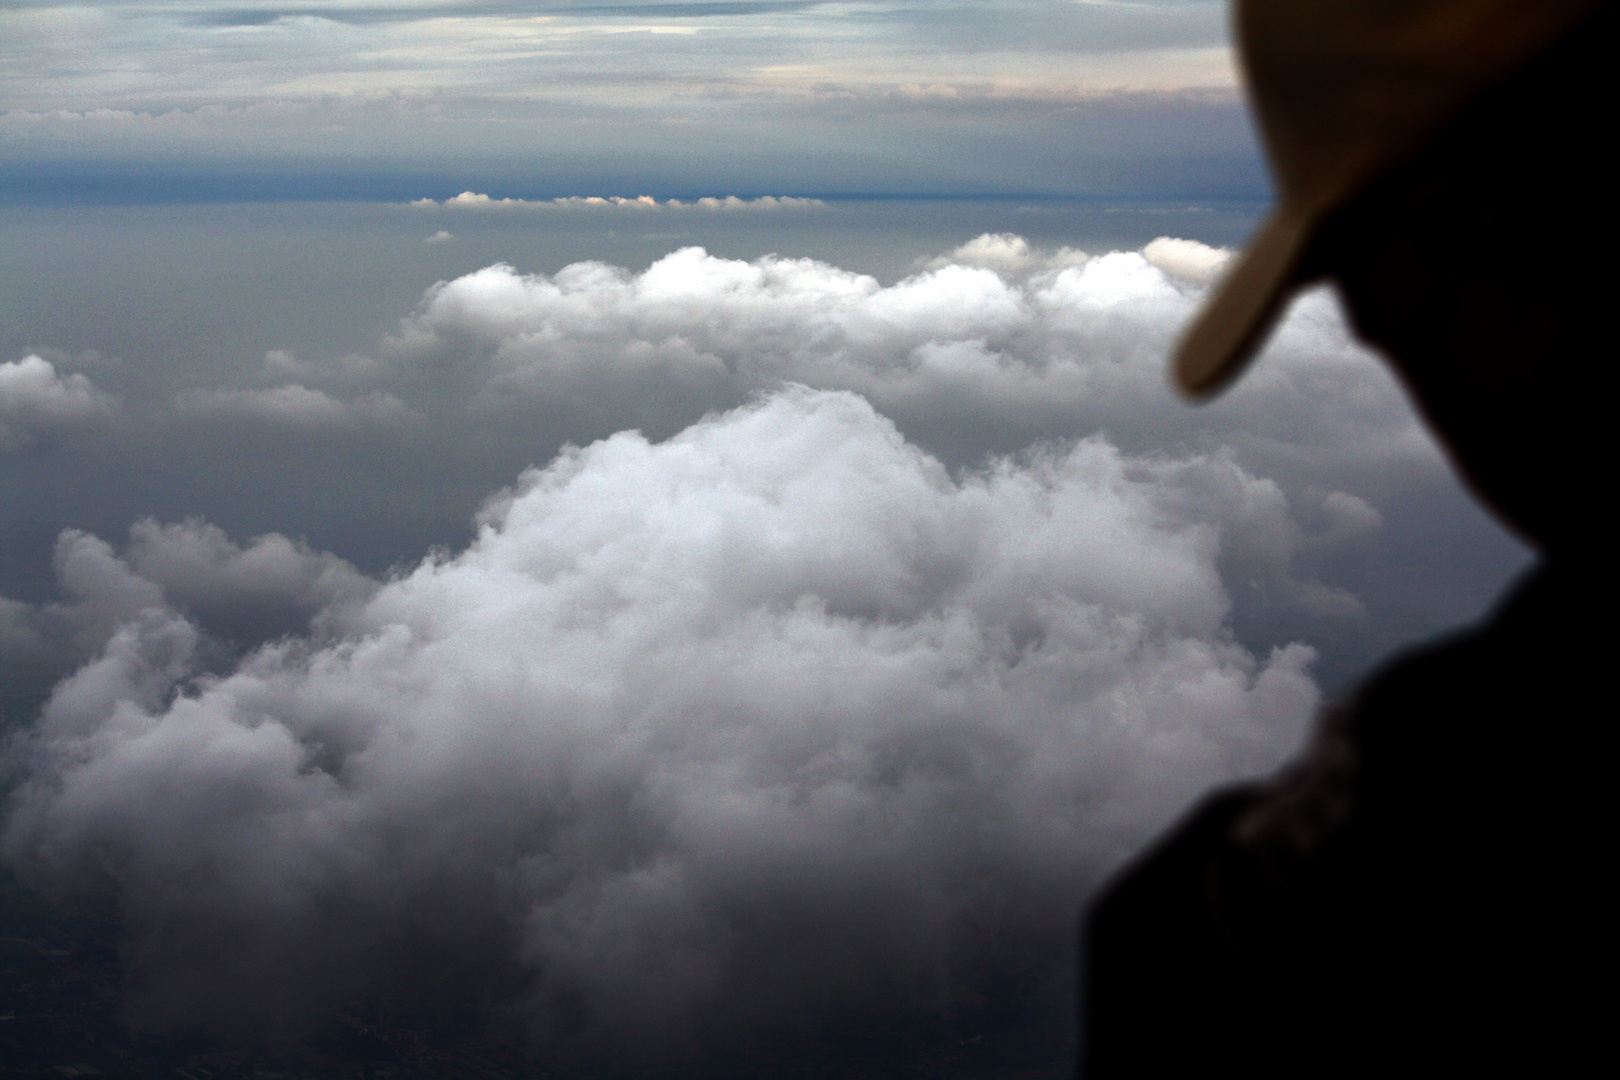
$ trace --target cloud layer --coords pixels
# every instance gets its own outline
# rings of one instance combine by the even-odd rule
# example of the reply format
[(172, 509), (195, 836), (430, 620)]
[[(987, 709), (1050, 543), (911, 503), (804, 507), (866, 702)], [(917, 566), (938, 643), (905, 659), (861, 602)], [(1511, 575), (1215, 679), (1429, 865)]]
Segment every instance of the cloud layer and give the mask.
[[(51, 520), (38, 566), (0, 601), (0, 662), (39, 691), (7, 696), (9, 797), (0, 857), (48, 894), (117, 917), (137, 1021), (273, 1036), (305, 1030), (344, 1001), (473, 1002), (556, 1048), (665, 1062), (722, 1047), (813, 1041), (847, 1021), (981, 1031), (988, 1000), (1062, 1016), (1072, 976), (1074, 915), (1101, 877), (1210, 784), (1269, 768), (1300, 738), (1333, 658), (1358, 666), (1413, 632), (1388, 616), (1392, 593), (1421, 606), (1458, 556), (1419, 530), (1448, 477), (1393, 381), (1348, 336), (1330, 295), (1307, 294), (1238, 388), (1211, 408), (1186, 409), (1165, 390), (1164, 354), (1230, 253), (1180, 238), (1098, 255), (987, 232), (887, 283), (812, 258), (727, 259), (687, 246), (638, 269), (580, 261), (548, 275), (497, 264), (435, 284), (387, 337), (360, 353), (255, 348), (252, 371), (95, 361), (93, 386), (65, 351), (3, 365), (9, 464), (39, 517), (73, 495), (122, 508), (92, 531), (79, 510)], [(1354, 572), (1357, 558), (1393, 536), (1418, 539), (1390, 579)], [(420, 525), (452, 484), (474, 493), (448, 524)]]
[[(1221, 552), (1253, 542), (1243, 518), (1268, 487), (1223, 457), (1133, 458), (1094, 438), (954, 478), (855, 394), (789, 388), (655, 444), (629, 432), (563, 455), (488, 503), (475, 542), (373, 589), (341, 563), (270, 537), (241, 550), (203, 524), (140, 526), (122, 558), (91, 537), (65, 536), (58, 570), (105, 645), (51, 696), (36, 731), (12, 750), (30, 777), (14, 795), (3, 841), (7, 860), (55, 892), (112, 905), (123, 917), (142, 1019), (293, 1027), (346, 996), (478, 986), (512, 1003), (542, 1037), (664, 1056), (734, 1034), (863, 1015), (918, 1015), (1011, 976), (1047, 986), (1067, 970), (1074, 911), (1092, 883), (1207, 783), (1268, 767), (1295, 742), (1318, 697), (1304, 646), (1256, 658), (1230, 639)], [(227, 671), (200, 673), (201, 621), (246, 597), (318, 615), (314, 631), (267, 644)]]
[[(1190, 410), (1166, 391), (1164, 355), (1230, 254), (1191, 240), (1160, 237), (1138, 250), (1093, 255), (1068, 247), (1042, 249), (1011, 233), (985, 233), (943, 255), (923, 259), (892, 285), (812, 258), (725, 259), (693, 246), (669, 253), (639, 272), (599, 262), (576, 262), (553, 274), (526, 274), (500, 263), (437, 284), (371, 353), (302, 356), (272, 348), (243, 384), (164, 385), (156, 395), (122, 371), (128, 405), (36, 357), (4, 367), (19, 388), (7, 400), (11, 452), (49, 431), (126, 432), (100, 451), (144, 462), (143, 477), (179, 468), (197, 485), (217, 462), (217, 495), (132, 503), (125, 516), (63, 515), (73, 529), (95, 520), (106, 536), (151, 513), (217, 515), (253, 490), (253, 504), (230, 526), (238, 532), (350, 537), (338, 550), (377, 571), (459, 538), (479, 501), (526, 465), (629, 428), (663, 440), (715, 411), (738, 407), (787, 383), (859, 394), (950, 470), (975, 469), (989, 456), (1101, 432), (1127, 453), (1224, 456), (1272, 486), (1248, 517), (1268, 540), (1221, 554), (1243, 639), (1261, 649), (1301, 637), (1317, 641), (1366, 621), (1367, 588), (1321, 584), (1380, 536), (1394, 501), (1448, 480), (1442, 459), (1387, 372), (1349, 337), (1330, 294), (1304, 296), (1241, 384), (1214, 406)], [(1364, 662), (1367, 650), (1341, 663), (1330, 649), (1329, 671)], [(56, 529), (35, 541), (45, 551)], [(218, 381), (217, 365), (197, 371)]]
[(287, 177), (279, 196), (309, 199), (313, 178), (355, 195), (354, 174), (374, 171), (369, 196), (396, 199), (400, 175), (431, 176), (451, 192), (497, 181), (532, 199), (623, 184), (654, 192), (1077, 192), (1205, 191), (1264, 196), (1265, 182), (1239, 102), (1221, 5), (1214, 0), (1080, 5), (1065, 0), (994, 0), (989, 4), (801, 3), (315, 3), (247, 9), (186, 1), (154, 0), (133, 13), (125, 5), (31, 0), (0, 8), (0, 60), (9, 74), (0, 113), (0, 151), (21, 174), (0, 173), (0, 184), (50, 198), (52, 181), (80, 190), (86, 177), (63, 163), (114, 165), (124, 170), (115, 199), (134, 188), (161, 202), (174, 198), (175, 184), (149, 185), (152, 168), (229, 191), (263, 190), (266, 167)]

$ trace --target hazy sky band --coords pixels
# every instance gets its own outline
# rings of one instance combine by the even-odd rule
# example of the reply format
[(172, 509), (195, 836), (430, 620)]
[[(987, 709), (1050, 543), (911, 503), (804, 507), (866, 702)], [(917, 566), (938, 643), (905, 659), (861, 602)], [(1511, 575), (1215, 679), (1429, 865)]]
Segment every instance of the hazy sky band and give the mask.
[[(665, 197), (685, 193), (1184, 194), (1263, 198), (1267, 189), (1239, 98), (1220, 3), (1075, 3), (1068, 0), (1003, 0), (997, 4), (791, 3), (128, 5), (7, 4), (0, 14), (0, 190), (27, 198), (86, 171), (105, 178), (154, 170), (183, 178), (286, 174), (330, 187), (333, 175), (410, 173), (505, 195), (547, 196), (632, 188)], [(298, 197), (296, 180), (267, 197)]]

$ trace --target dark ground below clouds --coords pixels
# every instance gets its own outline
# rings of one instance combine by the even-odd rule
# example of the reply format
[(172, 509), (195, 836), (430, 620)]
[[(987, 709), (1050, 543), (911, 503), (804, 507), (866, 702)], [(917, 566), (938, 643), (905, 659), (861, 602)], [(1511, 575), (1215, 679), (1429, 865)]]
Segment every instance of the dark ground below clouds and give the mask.
[(773, 1080), (1033, 1080), (1071, 1075), (1074, 1051), (1067, 1007), (1021, 1010), (1015, 1016), (996, 1016), (993, 1008), (980, 1009), (974, 1018), (929, 1018), (904, 1027), (849, 1025), (839, 1033), (788, 1042), (766, 1038), (676, 1066), (610, 1066), (535, 1049), (518, 1033), (467, 1023), (468, 1012), (445, 1002), (427, 1002), (408, 1013), (359, 1002), (333, 1015), (319, 1034), (299, 1046), (275, 1049), (233, 1047), (212, 1039), (142, 1036), (125, 1021), (124, 982), (114, 928), (108, 921), (68, 918), (53, 910), (7, 872), (0, 870), (0, 1078), (38, 1080), (117, 1080), (573, 1080), (696, 1080), (701, 1077)]

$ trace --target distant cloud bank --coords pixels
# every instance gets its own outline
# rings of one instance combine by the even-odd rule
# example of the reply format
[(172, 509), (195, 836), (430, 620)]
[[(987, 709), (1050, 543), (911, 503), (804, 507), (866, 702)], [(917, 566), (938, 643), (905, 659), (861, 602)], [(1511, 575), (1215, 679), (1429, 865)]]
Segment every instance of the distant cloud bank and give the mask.
[(536, 209), (581, 210), (625, 209), (632, 210), (701, 210), (708, 211), (805, 209), (825, 206), (824, 200), (789, 196), (763, 196), (747, 199), (735, 196), (698, 198), (694, 200), (671, 199), (660, 201), (650, 196), (629, 197), (613, 196), (574, 196), (537, 200), (498, 198), (471, 191), (465, 191), (441, 201), (425, 198), (412, 201), (410, 206), (427, 209), (486, 210), (532, 210)]

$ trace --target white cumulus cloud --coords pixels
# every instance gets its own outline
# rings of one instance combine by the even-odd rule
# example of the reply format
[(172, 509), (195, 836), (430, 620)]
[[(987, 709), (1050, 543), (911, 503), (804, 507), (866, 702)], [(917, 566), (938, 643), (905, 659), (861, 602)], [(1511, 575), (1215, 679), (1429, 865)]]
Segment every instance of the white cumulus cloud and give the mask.
[(1167, 237), (1160, 237), (1144, 246), (1142, 254), (1152, 264), (1171, 276), (1206, 285), (1212, 283), (1231, 258), (1232, 251), (1222, 248), (1214, 248), (1196, 241)]
[(446, 376), (480, 406), (606, 412), (628, 427), (665, 412), (684, 422), (785, 382), (859, 392), (910, 434), (931, 431), (1009, 451), (1036, 438), (1103, 429), (1137, 449), (1192, 440), (1263, 448), (1271, 461), (1417, 462), (1433, 470), (1440, 458), (1391, 377), (1348, 335), (1331, 294), (1315, 292), (1299, 301), (1243, 384), (1214, 410), (1188, 411), (1167, 389), (1167, 355), (1230, 253), (1189, 240), (1160, 237), (1142, 250), (1090, 255), (1068, 248), (1045, 252), (1012, 234), (985, 234), (891, 285), (819, 261), (768, 256), (751, 262), (719, 258), (696, 246), (672, 252), (639, 273), (596, 262), (577, 263), (549, 276), (493, 265), (434, 287), (384, 347), (382, 359), (404, 377), (431, 371)]
[(81, 373), (60, 374), (51, 362), (37, 355), (29, 355), (18, 361), (0, 363), (0, 452), (20, 449), (51, 433), (111, 415), (118, 407), (117, 399), (97, 388)]
[(1026, 278), (1035, 273), (1081, 265), (1089, 258), (1084, 252), (1065, 247), (1055, 252), (1044, 251), (1034, 247), (1024, 237), (1009, 233), (985, 233), (959, 246), (948, 253), (923, 262), (924, 269), (938, 270), (953, 266), (966, 266), (987, 269), (1009, 278)]
[[(341, 998), (471, 982), (503, 991), (543, 1033), (657, 1049), (785, 1022), (928, 1009), (1006, 977), (1061, 978), (1078, 905), (1096, 880), (1209, 783), (1269, 767), (1294, 745), (1318, 698), (1303, 645), (1255, 656), (1232, 640), (1222, 560), (1264, 562), (1289, 543), (1286, 502), (1227, 455), (1130, 456), (1099, 437), (1053, 446), (955, 477), (856, 394), (789, 387), (655, 444), (630, 431), (564, 453), (489, 502), (465, 551), (437, 554), (374, 591), (348, 567), (277, 537), (240, 547), (206, 524), (138, 525), (124, 556), (86, 535), (64, 537), (59, 572), (105, 632), (97, 655), (59, 686), (12, 762), (29, 776), (10, 799), (4, 857), (40, 887), (117, 906), (142, 1017), (152, 1021), (286, 1023)], [(227, 671), (199, 672), (197, 612), (250, 595), (290, 596), (334, 614), (317, 633), (269, 642)], [(805, 265), (820, 282), (783, 317), (879, 289)], [(740, 268), (688, 254), (691, 265), (743, 276), (744, 291), (791, 285), (795, 263)], [(486, 279), (519, 299), (560, 286), (498, 271)], [(966, 269), (963, 290), (994, 291)]]

